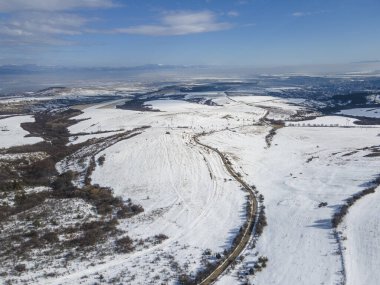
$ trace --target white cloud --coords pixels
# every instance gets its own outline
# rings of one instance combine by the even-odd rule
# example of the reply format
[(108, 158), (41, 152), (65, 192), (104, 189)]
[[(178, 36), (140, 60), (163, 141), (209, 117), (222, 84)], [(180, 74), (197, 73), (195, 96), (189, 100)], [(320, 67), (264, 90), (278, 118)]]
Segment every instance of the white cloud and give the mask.
[(181, 11), (179, 12), (170, 12), (165, 14), (160, 20), (160, 24), (148, 25), (142, 25), (116, 29), (111, 32), (118, 33), (135, 34), (155, 36), (172, 36), (211, 32), (229, 29), (233, 26), (229, 23), (223, 22), (219, 22), (215, 14), (208, 11), (195, 12), (187, 11)]
[(326, 10), (320, 10), (322, 11), (308, 12), (303, 12), (299, 11), (292, 13), (292, 16), (295, 17), (302, 17), (316, 15), (328, 13), (328, 11)]
[[(15, 30), (19, 30), (26, 34), (30, 35), (47, 34), (59, 34), (72, 35), (79, 34), (78, 28), (84, 25), (87, 21), (87, 20), (79, 16), (71, 14), (62, 14), (64, 13), (56, 14), (47, 14), (33, 13), (33, 15), (29, 14), (25, 14), (19, 15), (15, 18), (2, 26), (6, 27), (10, 31)], [(1, 34), (1, 28), (0, 31)]]
[(239, 15), (240, 14), (236, 11), (229, 11), (227, 14), (228, 16), (233, 17), (238, 17)]
[(36, 44), (64, 44), (69, 42), (63, 36), (70, 36), (79, 35), (83, 33), (87, 23), (92, 19), (87, 19), (76, 12), (77, 9), (104, 8), (116, 7), (114, 0), (0, 0), (0, 13), (3, 13), (7, 16), (0, 18), (0, 43), (9, 45)]
[[(4, 0), (0, 0), (0, 11), (6, 9), (14, 10), (16, 11), (6, 12), (7, 17), (0, 18), (0, 45), (14, 46), (19, 45), (54, 45), (71, 44), (74, 38), (70, 37), (87, 33), (130, 34), (134, 34), (156, 36), (174, 36), (201, 33), (217, 31), (229, 29), (233, 26), (229, 23), (219, 21), (216, 15), (209, 11), (192, 12), (188, 11), (167, 12), (162, 15), (157, 24), (142, 25), (110, 30), (93, 30), (89, 24), (95, 20), (93, 19), (84, 17), (77, 12), (69, 9), (74, 9), (74, 5), (93, 7), (101, 5), (105, 6), (115, 3), (108, 0), (82, 0), (70, 1), (72, 0), (60, 1), (52, 0), (48, 1), (36, 0), (32, 1), (22, 9), (17, 7), (26, 1), (20, 0), (14, 0), (6, 5)], [(49, 3), (47, 7), (42, 10), (42, 3)]]
[(112, 0), (0, 0), (0, 12), (8, 12), (31, 11), (59, 11), (72, 10), (76, 8), (109, 8), (117, 6)]
[(311, 15), (311, 13), (307, 12), (294, 12), (292, 15), (292, 16), (297, 17), (301, 17), (309, 15)]
[(56, 13), (30, 12), (28, 13), (19, 13), (6, 21), (0, 21), (0, 35), (1, 39), (0, 42), (17, 44), (33, 43), (48, 44), (57, 43), (61, 44), (63, 42), (57, 38), (59, 36), (78, 35), (82, 33), (81, 28), (89, 21), (75, 14)]

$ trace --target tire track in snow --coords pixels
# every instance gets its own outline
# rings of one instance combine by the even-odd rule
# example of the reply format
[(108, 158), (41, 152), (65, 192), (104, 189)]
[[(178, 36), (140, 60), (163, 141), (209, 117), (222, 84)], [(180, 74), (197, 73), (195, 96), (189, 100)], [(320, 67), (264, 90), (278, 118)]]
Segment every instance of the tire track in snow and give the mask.
[[(45, 284), (57, 284), (74, 282), (83, 276), (92, 275), (96, 272), (101, 272), (109, 269), (110, 268), (120, 266), (128, 260), (135, 259), (169, 246), (189, 235), (193, 234), (192, 230), (208, 216), (208, 215), (213, 208), (213, 204), (221, 195), (219, 183), (214, 178), (213, 183), (212, 192), (208, 195), (206, 205), (199, 214), (188, 226), (185, 231), (182, 231), (166, 240), (162, 243), (143, 250), (137, 251), (117, 259), (110, 260), (92, 267), (88, 267), (84, 270), (76, 271), (70, 273), (53, 279), (47, 280)], [(183, 202), (183, 208), (177, 213), (176, 217), (182, 215), (186, 210), (190, 211), (191, 209), (190, 205), (185, 201), (186, 199), (177, 189), (173, 180), (172, 179), (170, 184), (177, 196), (177, 201)], [(191, 146), (191, 151), (203, 158), (203, 155), (207, 156), (208, 163), (201, 159), (205, 164), (216, 165), (217, 155), (213, 155), (205, 151), (201, 154)], [(167, 148), (167, 144), (163, 144), (166, 160), (170, 165), (172, 170), (174, 166), (169, 162), (173, 159), (178, 163), (179, 159), (170, 155), (170, 150), (173, 146)], [(222, 168), (216, 168), (214, 171), (218, 170), (220, 172)], [(209, 160), (215, 160), (214, 163)], [(186, 153), (187, 156), (192, 154)], [(170, 226), (168, 224), (164, 227)]]

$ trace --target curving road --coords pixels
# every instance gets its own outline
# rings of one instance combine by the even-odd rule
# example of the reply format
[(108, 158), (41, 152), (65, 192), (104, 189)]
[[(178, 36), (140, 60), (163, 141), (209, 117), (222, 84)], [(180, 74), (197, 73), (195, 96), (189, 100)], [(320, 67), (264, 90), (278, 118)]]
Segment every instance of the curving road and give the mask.
[(255, 232), (254, 230), (258, 219), (258, 205), (254, 190), (254, 188), (250, 186), (243, 180), (239, 176), (228, 162), (228, 161), (222, 152), (221, 152), (216, 148), (210, 146), (199, 141), (199, 137), (207, 135), (214, 132), (210, 132), (208, 133), (202, 133), (194, 136), (193, 138), (195, 142), (199, 145), (208, 149), (218, 154), (220, 157), (225, 167), (228, 172), (235, 180), (241, 184), (243, 188), (248, 194), (249, 205), (250, 205), (246, 223), (244, 223), (243, 228), (243, 233), (233, 249), (220, 265), (216, 268), (206, 277), (198, 284), (205, 285), (212, 284), (228, 267), (231, 263), (235, 261), (247, 245), (251, 237)]

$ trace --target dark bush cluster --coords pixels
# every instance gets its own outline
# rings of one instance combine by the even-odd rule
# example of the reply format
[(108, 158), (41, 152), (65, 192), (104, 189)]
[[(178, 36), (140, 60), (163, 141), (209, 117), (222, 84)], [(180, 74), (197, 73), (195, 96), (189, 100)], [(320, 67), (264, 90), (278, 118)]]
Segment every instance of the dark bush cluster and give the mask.
[(39, 113), (35, 115), (35, 122), (27, 123), (23, 123), (22, 127), (26, 130), (33, 136), (42, 136), (47, 141), (49, 141), (53, 144), (58, 145), (56, 144), (64, 145), (68, 142), (69, 132), (67, 128), (72, 125), (79, 121), (71, 119), (73, 117), (78, 115), (82, 113), (80, 110), (69, 109), (61, 112), (50, 112), (48, 111)]
[(264, 207), (262, 207), (259, 213), (259, 216), (256, 227), (256, 232), (259, 237), (263, 232), (264, 227), (267, 226), (267, 222), (266, 218), (265, 211)]
[(128, 236), (124, 236), (126, 237), (121, 238), (116, 241), (116, 247), (117, 251), (121, 252), (122, 253), (127, 253), (131, 252), (134, 248), (133, 244), (133, 240)]
[(22, 272), (26, 271), (26, 265), (24, 264), (18, 264), (15, 266), (15, 270), (18, 272)]
[(112, 234), (116, 232), (118, 223), (117, 219), (112, 219), (108, 221), (95, 221), (83, 224), (79, 229), (75, 228), (70, 229), (75, 232), (79, 230), (83, 232), (80, 236), (67, 242), (66, 245), (72, 246), (76, 246), (80, 248), (84, 248), (87, 247), (92, 246), (100, 242), (104, 241), (108, 234)]
[(158, 244), (162, 243), (164, 240), (169, 239), (167, 238), (169, 237), (164, 234), (157, 234), (159, 235), (155, 235), (154, 238), (156, 241), (155, 243)]
[(69, 171), (57, 176), (57, 178), (52, 182), (51, 186), (56, 193), (69, 192), (71, 192), (75, 190), (75, 188), (72, 183), (72, 179), (73, 180), (75, 176), (74, 172), (70, 171)]
[(42, 236), (42, 238), (43, 240), (50, 244), (53, 243), (55, 243), (59, 241), (59, 238), (57, 233), (55, 232), (48, 232), (46, 233)]
[(268, 258), (264, 256), (260, 256), (258, 260), (253, 267), (253, 268), (250, 269), (249, 273), (253, 275), (255, 272), (259, 272), (260, 271), (267, 266)]
[[(71, 118), (81, 113), (80, 111), (67, 110), (62, 112), (46, 112), (35, 115), (35, 122), (22, 124), (23, 128), (31, 133), (31, 135), (43, 137), (45, 141), (37, 144), (14, 147), (5, 150), (10, 154), (38, 152), (46, 153), (47, 157), (34, 161), (26, 159), (20, 159), (4, 163), (0, 167), (0, 192), (4, 197), (10, 194), (5, 192), (15, 192), (14, 201), (14, 206), (4, 203), (0, 205), (0, 222), (15, 214), (20, 214), (18, 219), (30, 222), (32, 230), (24, 234), (15, 234), (0, 241), (3, 246), (1, 253), (8, 257), (15, 253), (18, 257), (27, 257), (31, 249), (43, 249), (50, 251), (65, 250), (69, 248), (75, 248), (82, 250), (90, 249), (95, 245), (103, 242), (109, 238), (121, 233), (117, 230), (118, 219), (130, 217), (144, 211), (140, 205), (134, 205), (130, 199), (125, 203), (120, 197), (114, 197), (113, 189), (91, 185), (90, 175), (97, 164), (93, 155), (86, 176), (86, 186), (79, 190), (72, 182), (76, 177), (76, 173), (69, 171), (59, 175), (55, 167), (57, 162), (83, 148), (93, 144), (95, 142), (88, 142), (67, 146), (69, 135), (67, 127), (77, 122)], [(103, 216), (101, 220), (84, 223), (79, 221), (72, 227), (59, 228), (54, 231), (47, 231), (45, 225), (49, 223), (58, 226), (58, 222), (46, 216), (47, 211), (38, 211), (44, 208), (39, 208), (36, 215), (23, 213), (27, 210), (42, 205), (46, 199), (70, 199), (79, 198), (95, 206), (98, 213)], [(26, 186), (50, 186), (53, 191), (43, 191), (29, 194), (21, 190)], [(125, 238), (117, 242), (118, 246), (123, 251), (133, 251), (133, 245)], [(60, 235), (71, 234), (71, 240), (60, 241)], [(126, 139), (126, 133), (115, 135), (116, 140)], [(159, 242), (167, 238), (165, 235), (158, 235), (154, 238)], [(99, 166), (104, 163), (104, 155), (97, 160)], [(23, 271), (21, 267), (17, 271)]]
[(196, 283), (191, 277), (185, 274), (181, 274), (178, 279), (179, 284), (184, 285), (195, 285)]
[(23, 186), (20, 180), (16, 178), (12, 179), (12, 175), (8, 176), (4, 173), (2, 168), (0, 168), (0, 181), (2, 182), (0, 185), (0, 193), (17, 191), (22, 189), (23, 187)]
[(50, 177), (51, 177), (57, 174), (55, 167), (56, 162), (50, 157), (47, 158), (42, 160), (40, 160), (35, 162), (27, 166), (25, 166), (20, 169), (23, 173), (23, 180), (25, 184), (30, 185), (48, 185), (50, 181)]
[(97, 161), (98, 163), (98, 165), (102, 166), (104, 164), (105, 160), (105, 155), (103, 155), (99, 157)]
[(34, 193), (27, 194), (23, 191), (20, 191), (15, 194), (14, 201), (15, 205), (12, 207), (8, 205), (1, 205), (0, 208), (0, 222), (4, 221), (6, 219), (12, 215), (14, 215), (22, 212), (42, 204), (50, 195), (50, 193), (46, 191), (45, 191)]
[(115, 197), (111, 188), (88, 185), (81, 189), (74, 188), (70, 180), (75, 176), (72, 172), (61, 174), (52, 184), (54, 190), (52, 195), (57, 198), (80, 198), (92, 204), (96, 207), (98, 213), (102, 215), (108, 215), (116, 212), (116, 216), (121, 219), (130, 217), (144, 211), (142, 206), (133, 204), (130, 199), (125, 204), (121, 197)]
[(332, 225), (333, 228), (337, 228), (337, 226), (341, 223), (343, 219), (347, 214), (350, 207), (358, 200), (364, 196), (375, 192), (376, 188), (380, 185), (380, 176), (368, 184), (374, 185), (354, 195), (346, 200), (345, 204), (341, 206), (339, 210), (334, 214), (331, 221)]

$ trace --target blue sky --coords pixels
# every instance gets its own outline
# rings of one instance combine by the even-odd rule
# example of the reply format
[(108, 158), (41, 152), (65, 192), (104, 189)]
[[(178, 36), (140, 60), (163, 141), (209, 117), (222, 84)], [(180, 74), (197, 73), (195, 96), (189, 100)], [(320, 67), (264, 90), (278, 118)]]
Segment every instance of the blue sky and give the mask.
[(158, 63), (163, 64), (210, 65), (228, 65), (269, 66), (342, 63), (380, 59), (380, 0), (177, 0), (4, 0), (0, 0), (0, 64), (23, 64), (28, 63), (44, 65), (85, 66), (129, 66)]

